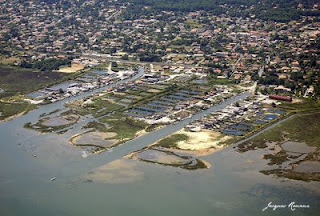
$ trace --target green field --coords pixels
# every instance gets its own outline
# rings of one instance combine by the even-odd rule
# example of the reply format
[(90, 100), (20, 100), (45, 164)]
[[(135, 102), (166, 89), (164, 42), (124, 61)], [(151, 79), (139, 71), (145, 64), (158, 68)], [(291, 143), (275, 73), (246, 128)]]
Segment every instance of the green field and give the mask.
[[(64, 117), (65, 119), (70, 121), (69, 123), (53, 126), (48, 126), (43, 123), (50, 119), (50, 117), (47, 117), (40, 119), (39, 120), (37, 123), (33, 124), (30, 122), (25, 123), (24, 128), (33, 129), (38, 131), (42, 133), (50, 133), (58, 131), (66, 128), (74, 124), (79, 120), (79, 116), (73, 115), (69, 115), (69, 117), (66, 113), (66, 115), (60, 115), (60, 117)], [(66, 132), (65, 130), (64, 132)]]
[(149, 125), (146, 129), (145, 128), (146, 132), (150, 132), (157, 129), (163, 125), (161, 124), (151, 124), (153, 125)]
[(132, 119), (132, 118), (127, 117), (123, 117), (112, 119), (111, 120), (109, 116), (104, 118), (100, 119), (101, 122), (109, 124), (112, 128), (108, 129), (108, 132), (113, 132), (117, 133), (116, 138), (121, 140), (134, 138), (137, 132), (142, 130), (146, 128), (148, 125), (146, 122)]
[(90, 103), (84, 104), (82, 100), (75, 101), (66, 105), (68, 107), (72, 109), (70, 112), (81, 115), (86, 115), (91, 114), (96, 118), (106, 115), (111, 112), (123, 108), (123, 106), (112, 102), (110, 100), (106, 100), (101, 97), (96, 98), (92, 99), (92, 103)]
[(16, 67), (12, 67), (0, 65), (0, 88), (5, 91), (0, 93), (0, 98), (9, 97), (19, 94), (25, 94), (37, 90), (41, 88), (61, 82), (75, 76), (77, 74), (69, 74), (54, 72), (35, 72), (35, 70), (25, 69)]
[(305, 99), (304, 98), (303, 103), (291, 103), (287, 102), (283, 103), (277, 107), (288, 110), (292, 110), (298, 112), (314, 111), (316, 110), (320, 111), (320, 100), (310, 99)]
[[(320, 102), (315, 100), (307, 100), (302, 103), (284, 103), (279, 106), (280, 108), (296, 114), (289, 119), (264, 132), (244, 143), (238, 145), (238, 151), (243, 152), (259, 148), (266, 148), (268, 143), (274, 142), (275, 144), (279, 145), (287, 141), (303, 142), (310, 146), (320, 147)], [(320, 173), (312, 173), (296, 172), (293, 168), (287, 169), (280, 169), (262, 170), (261, 173), (268, 175), (273, 175), (291, 179), (307, 181), (320, 181)], [(275, 153), (264, 154), (263, 159), (269, 160), (268, 165), (280, 165), (296, 157), (288, 154), (284, 149), (280, 151)], [(305, 160), (319, 161), (318, 152), (315, 151), (308, 154), (306, 158), (295, 163), (295, 165)]]
[(23, 112), (27, 112), (35, 108), (36, 106), (24, 101), (14, 102), (1, 102), (0, 100), (0, 120), (4, 120), (7, 118)]
[(169, 136), (159, 141), (156, 145), (157, 146), (159, 146), (167, 148), (176, 147), (176, 145), (179, 141), (183, 141), (188, 140), (188, 136), (184, 134), (176, 134)]
[(88, 122), (85, 126), (82, 127), (86, 129), (87, 128), (91, 128), (101, 132), (107, 132), (107, 129), (105, 125), (99, 122), (95, 121), (90, 121), (92, 122)]
[(305, 142), (307, 145), (312, 146), (320, 147), (320, 112), (314, 112), (310, 113), (301, 113), (297, 114), (290, 119), (272, 128), (259, 135), (244, 143), (237, 146), (241, 149), (252, 149), (255, 147), (266, 147), (265, 143), (270, 142), (281, 142), (286, 140), (286, 139), (290, 140), (295, 141)]
[(117, 110), (123, 108), (123, 106), (111, 102), (107, 100), (103, 100), (102, 98), (98, 98), (93, 100), (94, 103), (86, 105), (86, 106), (83, 107), (78, 111), (94, 115), (94, 117), (97, 117), (102, 116), (115, 110)]

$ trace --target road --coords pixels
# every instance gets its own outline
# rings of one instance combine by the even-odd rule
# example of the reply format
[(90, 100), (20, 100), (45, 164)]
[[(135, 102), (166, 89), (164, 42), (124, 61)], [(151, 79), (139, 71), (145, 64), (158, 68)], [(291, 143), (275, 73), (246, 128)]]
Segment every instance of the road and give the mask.
[[(255, 94), (257, 86), (258, 81), (255, 81), (254, 85), (253, 86), (251, 91), (253, 95), (254, 94)], [(258, 74), (259, 78), (261, 77), (264, 71), (264, 65), (262, 65), (259, 70)]]
[(236, 146), (240, 144), (244, 143), (252, 139), (257, 136), (258, 136), (268, 130), (273, 128), (282, 123), (294, 117), (296, 115), (292, 115), (275, 123), (265, 128), (259, 132), (245, 139), (239, 141), (231, 145), (232, 146)]
[(87, 57), (99, 60), (115, 61), (124, 63), (129, 64), (133, 64), (144, 65), (142, 66), (153, 64), (153, 65), (166, 66), (175, 66), (179, 67), (192, 68), (196, 67), (195, 65), (181, 64), (174, 63), (170, 62), (144, 62), (136, 61), (124, 60), (117, 57), (113, 57), (108, 55), (92, 54), (82, 54), (83, 57)]
[(265, 66), (263, 64), (260, 68), (258, 73), (259, 77), (259, 79), (262, 75), (264, 71)]
[(112, 63), (110, 61), (108, 68), (108, 72), (111, 73), (112, 71)]
[(230, 51), (233, 52), (239, 47), (240, 43), (241, 42), (237, 43), (235, 47)]
[(232, 71), (230, 77), (234, 74), (235, 70), (236, 67), (243, 57), (243, 54), (241, 54), (241, 55), (236, 62), (232, 67)]

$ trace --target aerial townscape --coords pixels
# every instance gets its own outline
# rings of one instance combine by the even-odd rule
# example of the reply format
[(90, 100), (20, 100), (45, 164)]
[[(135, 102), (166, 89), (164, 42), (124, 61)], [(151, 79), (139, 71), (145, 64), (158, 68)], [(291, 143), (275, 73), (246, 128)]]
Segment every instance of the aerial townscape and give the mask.
[(0, 211), (5, 215), (196, 215), (253, 215), (267, 214), (316, 215), (319, 211), (320, 187), (320, 2), (315, 0), (58, 0), (0, 0), (0, 200)]

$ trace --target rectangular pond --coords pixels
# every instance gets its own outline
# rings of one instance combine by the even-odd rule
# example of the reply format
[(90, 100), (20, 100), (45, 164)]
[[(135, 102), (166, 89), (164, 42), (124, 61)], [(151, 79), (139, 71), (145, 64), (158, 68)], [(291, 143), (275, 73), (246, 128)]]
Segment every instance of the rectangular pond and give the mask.
[(241, 136), (246, 132), (242, 131), (233, 129), (228, 129), (230, 128), (226, 129), (225, 129), (222, 131), (224, 134), (237, 136)]

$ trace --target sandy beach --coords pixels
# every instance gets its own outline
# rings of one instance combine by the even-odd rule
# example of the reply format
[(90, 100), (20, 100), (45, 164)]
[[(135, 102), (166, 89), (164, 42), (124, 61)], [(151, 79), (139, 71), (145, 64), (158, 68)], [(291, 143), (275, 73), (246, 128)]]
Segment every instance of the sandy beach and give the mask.
[(63, 67), (59, 69), (59, 72), (66, 73), (73, 73), (81, 70), (84, 69), (85, 65), (79, 64), (73, 64), (69, 67)]
[(197, 132), (190, 132), (184, 129), (181, 130), (175, 133), (178, 134), (183, 134), (189, 136), (188, 140), (183, 141), (179, 141), (177, 144), (177, 148), (182, 150), (186, 150), (199, 151), (213, 148), (217, 149), (223, 147), (222, 143), (231, 138), (228, 136), (224, 136), (220, 133), (209, 130), (204, 130)]

